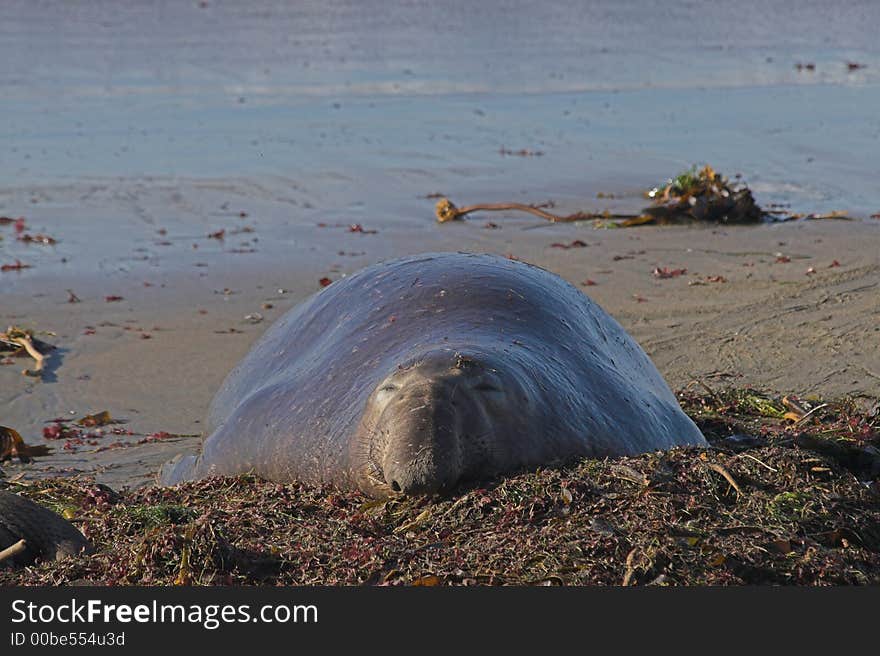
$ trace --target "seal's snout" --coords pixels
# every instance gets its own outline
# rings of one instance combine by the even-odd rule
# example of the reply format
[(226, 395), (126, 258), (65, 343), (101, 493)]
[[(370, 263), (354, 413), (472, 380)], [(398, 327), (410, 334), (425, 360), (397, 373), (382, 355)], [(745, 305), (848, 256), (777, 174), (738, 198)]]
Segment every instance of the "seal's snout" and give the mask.
[(461, 481), (492, 467), (504, 450), (492, 446), (493, 437), (504, 421), (510, 387), (485, 354), (467, 355), (445, 349), (424, 354), (394, 370), (375, 389), (370, 397), (352, 450), (353, 468), (360, 489), (374, 496), (386, 496), (390, 494), (425, 495), (451, 490)]
[(381, 465), (384, 479), (392, 492), (410, 495), (432, 494), (453, 486), (461, 477), (461, 447), (459, 439), (459, 417), (444, 384), (422, 384), (400, 389), (383, 414), (383, 428), (387, 437)]

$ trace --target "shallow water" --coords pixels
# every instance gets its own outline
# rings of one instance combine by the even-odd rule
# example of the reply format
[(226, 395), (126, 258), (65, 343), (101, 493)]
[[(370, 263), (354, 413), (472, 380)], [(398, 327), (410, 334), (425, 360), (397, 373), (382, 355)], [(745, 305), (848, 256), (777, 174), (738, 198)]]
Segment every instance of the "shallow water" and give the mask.
[[(4, 2), (0, 33), (0, 90), (3, 96), (0, 159), (0, 214), (28, 216), (31, 228), (62, 240), (51, 252), (0, 240), (0, 257), (39, 265), (22, 275), (4, 276), (6, 288), (34, 289), (58, 275), (95, 278), (168, 267), (182, 270), (225, 250), (252, 251), (248, 238), (204, 245), (196, 258), (166, 256), (221, 228), (244, 228), (229, 218), (247, 209), (263, 242), (252, 258), (226, 258), (227, 266), (267, 266), (294, 248), (308, 265), (310, 249), (322, 241), (315, 223), (363, 223), (390, 231), (383, 240), (394, 254), (394, 239), (418, 239), (423, 251), (448, 247), (434, 226), (432, 193), (443, 192), (460, 204), (492, 200), (555, 201), (560, 211), (619, 209), (634, 211), (643, 205), (641, 191), (695, 163), (709, 162), (722, 172), (743, 175), (761, 203), (785, 203), (801, 213), (844, 210), (862, 218), (880, 210), (880, 188), (876, 183), (880, 137), (880, 4), (871, 2), (696, 3), (639, 1), (565, 2), (303, 2), (206, 3), (22, 2)], [(503, 149), (532, 151), (538, 156), (505, 156)], [(797, 71), (797, 64), (815, 63), (815, 72)], [(850, 72), (847, 61), (865, 65)]]
[[(248, 179), (280, 176), (314, 192), (321, 209), (344, 210), (359, 200), (376, 216), (413, 211), (405, 201), (436, 188), (481, 199), (527, 192), (531, 198), (553, 196), (595, 206), (595, 191), (630, 192), (663, 179), (692, 163), (708, 161), (724, 172), (744, 174), (763, 202), (789, 202), (804, 212), (844, 209), (863, 213), (880, 209), (880, 192), (874, 182), (880, 133), (880, 49), (876, 36), (880, 6), (874, 2), (674, 3), (647, 0), (582, 3), (374, 1), (209, 3), (22, 2), (4, 2), (0, 34), (0, 86), (4, 98), (0, 168), (4, 190), (97, 178), (157, 176)], [(542, 157), (502, 157), (501, 147), (544, 152)], [(327, 189), (327, 178), (345, 181), (346, 190)], [(796, 63), (815, 63), (815, 72), (796, 71)], [(848, 60), (867, 67), (849, 72)], [(0, 208), (14, 210), (7, 194)]]

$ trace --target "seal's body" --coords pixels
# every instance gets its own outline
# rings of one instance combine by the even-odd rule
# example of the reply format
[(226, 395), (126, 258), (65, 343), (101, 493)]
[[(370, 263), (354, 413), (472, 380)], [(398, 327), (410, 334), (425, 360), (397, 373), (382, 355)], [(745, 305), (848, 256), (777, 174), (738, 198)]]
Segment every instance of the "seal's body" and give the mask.
[(580, 291), (552, 273), (535, 266), (492, 255), (437, 253), (405, 258), (375, 265), (330, 285), (277, 321), (229, 375), (212, 403), (208, 422), (212, 431), (199, 454), (167, 464), (159, 477), (166, 485), (189, 479), (249, 472), (274, 481), (330, 482), (380, 496), (396, 493), (428, 493), (450, 488), (460, 481), (573, 459), (634, 454), (681, 445), (706, 444), (702, 434), (686, 415), (646, 354), (618, 323)]
[(77, 555), (89, 549), (88, 541), (71, 523), (56, 513), (21, 496), (5, 490), (0, 490), (0, 550), (6, 549), (21, 540), (25, 540), (24, 551), (4, 561), (0, 566), (11, 564), (15, 566), (29, 565), (36, 559), (51, 560)]

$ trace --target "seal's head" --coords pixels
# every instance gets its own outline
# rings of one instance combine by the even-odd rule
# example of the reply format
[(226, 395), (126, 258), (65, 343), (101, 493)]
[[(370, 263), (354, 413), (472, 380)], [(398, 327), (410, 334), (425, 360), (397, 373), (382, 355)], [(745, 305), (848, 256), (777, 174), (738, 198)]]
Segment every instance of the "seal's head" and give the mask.
[(521, 382), (521, 376), (514, 376), (499, 365), (501, 359), (488, 353), (437, 350), (421, 355), (398, 367), (377, 385), (368, 400), (357, 434), (352, 442), (352, 465), (359, 488), (371, 496), (382, 497), (400, 494), (432, 494), (453, 488), (459, 481), (500, 470), (516, 457), (510, 450), (516, 441), (508, 439), (512, 431), (517, 431), (515, 410), (530, 402), (530, 395)]

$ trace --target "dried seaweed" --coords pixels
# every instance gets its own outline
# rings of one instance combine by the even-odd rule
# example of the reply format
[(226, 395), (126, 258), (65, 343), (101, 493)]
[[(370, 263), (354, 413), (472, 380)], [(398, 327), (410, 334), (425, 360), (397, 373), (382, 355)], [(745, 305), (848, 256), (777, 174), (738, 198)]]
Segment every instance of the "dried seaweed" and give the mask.
[(763, 220), (766, 214), (756, 203), (749, 188), (744, 185), (734, 184), (707, 165), (698, 170), (694, 167), (669, 180), (663, 185), (649, 190), (646, 195), (652, 200), (652, 206), (645, 209), (644, 213), (654, 222), (665, 223), (688, 221), (703, 221), (717, 223), (756, 223)]
[(692, 390), (681, 393), (682, 405), (710, 439), (710, 446), (605, 460), (588, 460), (499, 479), (439, 499), (405, 498), (383, 502), (328, 487), (272, 483), (248, 477), (212, 479), (171, 488), (148, 488), (116, 493), (85, 478), (39, 480), (12, 489), (69, 516), (97, 547), (94, 555), (0, 573), (0, 584), (47, 585), (87, 582), (102, 585), (244, 585), (464, 585), (487, 584), (540, 585), (710, 585), (769, 584), (824, 585), (880, 583), (880, 457), (880, 418), (876, 407), (867, 409), (851, 401), (795, 400), (804, 413), (799, 424), (786, 417), (782, 398), (750, 389), (699, 394)]
[(11, 352), (11, 356), (21, 356), (28, 355), (34, 359), (36, 366), (32, 369), (25, 369), (21, 372), (26, 376), (38, 377), (42, 376), (46, 355), (56, 347), (34, 337), (33, 331), (10, 325), (5, 332), (0, 332), (0, 352)]
[[(760, 222), (770, 215), (757, 205), (750, 190), (746, 185), (732, 183), (707, 164), (701, 170), (694, 167), (668, 180), (665, 184), (653, 188), (645, 194), (653, 203), (637, 214), (623, 213), (579, 211), (568, 215), (558, 215), (547, 211), (536, 205), (527, 205), (519, 203), (482, 203), (460, 208), (443, 196), (436, 203), (435, 212), (437, 221), (443, 223), (459, 219), (471, 213), (479, 211), (516, 211), (527, 212), (552, 222), (596, 221), (601, 227), (629, 227), (651, 223), (658, 224), (692, 222), (735, 223), (739, 224)], [(602, 198), (614, 196), (601, 194)]]

